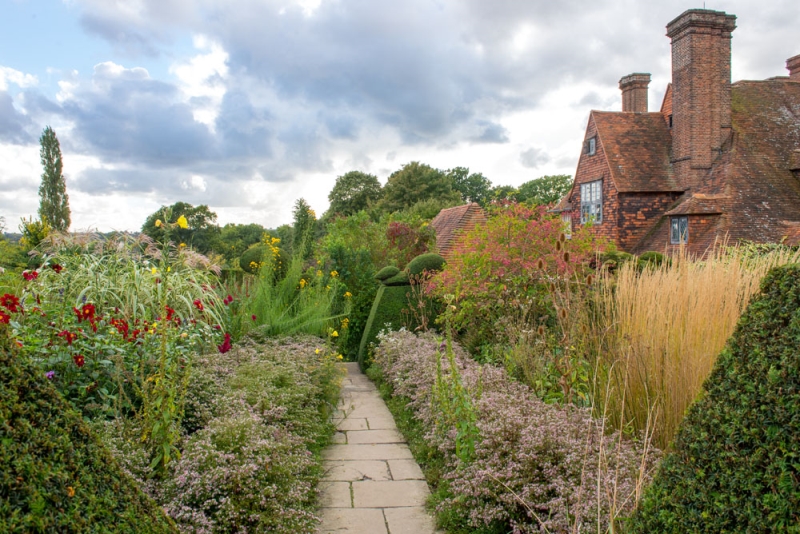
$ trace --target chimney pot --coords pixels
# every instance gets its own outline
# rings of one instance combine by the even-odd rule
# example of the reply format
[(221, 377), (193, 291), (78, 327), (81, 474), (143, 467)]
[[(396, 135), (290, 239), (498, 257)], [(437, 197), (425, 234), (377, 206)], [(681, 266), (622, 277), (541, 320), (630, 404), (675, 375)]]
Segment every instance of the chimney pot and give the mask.
[(800, 82), (800, 54), (786, 60), (786, 67), (789, 71), (791, 80)]
[(620, 79), (619, 86), (622, 92), (622, 112), (635, 112), (644, 113), (648, 111), (648, 87), (652, 76), (648, 73), (633, 73)]

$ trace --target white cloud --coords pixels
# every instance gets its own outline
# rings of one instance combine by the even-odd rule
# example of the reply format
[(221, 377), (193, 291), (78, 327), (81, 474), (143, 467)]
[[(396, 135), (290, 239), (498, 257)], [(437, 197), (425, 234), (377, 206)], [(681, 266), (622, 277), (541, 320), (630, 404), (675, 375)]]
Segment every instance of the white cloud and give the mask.
[(204, 52), (186, 60), (177, 62), (170, 67), (170, 71), (179, 81), (179, 87), (192, 109), (193, 116), (195, 120), (208, 126), (211, 131), (215, 132), (215, 122), (219, 114), (222, 101), (226, 91), (226, 85), (225, 81), (228, 75), (228, 54), (220, 44), (203, 35), (194, 35), (193, 42), (195, 48)]
[(38, 83), (38, 78), (31, 74), (24, 73), (12, 68), (0, 65), (0, 91), (7, 91), (10, 83), (22, 88), (26, 88), (36, 86)]

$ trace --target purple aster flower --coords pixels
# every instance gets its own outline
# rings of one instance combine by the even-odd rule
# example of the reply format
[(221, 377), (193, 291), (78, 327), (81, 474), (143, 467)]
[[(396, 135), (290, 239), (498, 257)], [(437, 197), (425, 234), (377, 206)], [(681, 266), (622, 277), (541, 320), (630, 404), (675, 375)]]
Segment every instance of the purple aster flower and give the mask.
[(50, 380), (53, 380), (55, 375), (55, 371), (52, 371), (52, 370), (45, 373), (46, 377)]

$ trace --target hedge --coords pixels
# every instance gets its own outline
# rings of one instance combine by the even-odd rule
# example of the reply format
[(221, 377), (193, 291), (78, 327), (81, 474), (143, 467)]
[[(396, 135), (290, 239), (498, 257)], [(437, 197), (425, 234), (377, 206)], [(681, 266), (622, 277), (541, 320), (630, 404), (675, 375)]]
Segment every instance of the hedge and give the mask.
[(177, 531), (173, 523), (154, 502), (140, 490), (133, 479), (122, 471), (109, 452), (69, 404), (49, 382), (46, 377), (4, 350), (0, 350), (0, 487), (0, 533), (61, 532), (170, 533)]
[(410, 285), (394, 286), (381, 285), (378, 290), (361, 341), (358, 354), (358, 362), (361, 367), (365, 368), (365, 360), (370, 343), (375, 343), (378, 333), (389, 324), (391, 329), (398, 329), (405, 325), (405, 319), (401, 310), (408, 307), (408, 294), (411, 290)]
[(800, 351), (800, 265), (788, 265), (773, 269), (763, 281), (760, 295), (753, 299), (706, 382), (700, 400), (691, 406), (674, 442), (674, 451), (665, 458), (630, 523), (631, 533), (734, 532), (800, 532)]

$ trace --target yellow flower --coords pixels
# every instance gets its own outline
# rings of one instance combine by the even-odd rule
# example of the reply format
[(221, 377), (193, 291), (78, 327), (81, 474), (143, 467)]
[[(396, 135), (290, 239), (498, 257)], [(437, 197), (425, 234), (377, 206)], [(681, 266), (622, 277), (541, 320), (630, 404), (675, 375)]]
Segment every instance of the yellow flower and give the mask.
[(157, 227), (161, 227), (162, 225), (162, 221), (159, 219), (158, 218), (155, 222), (155, 226)]
[(347, 298), (351, 298), (352, 296), (352, 294), (348, 291), (349, 292), (345, 292), (344, 297)]
[(330, 276), (333, 278), (339, 277), (337, 276), (339, 275), (338, 271), (334, 270), (330, 272)]
[(252, 261), (249, 263), (249, 267), (252, 269), (257, 269), (258, 267), (258, 263), (254, 262), (256, 261)]
[(274, 245), (276, 245), (280, 243), (281, 242), (280, 238), (272, 238), (271, 240), (271, 244)]
[(188, 227), (188, 222), (184, 215), (181, 215), (176, 222), (177, 222), (178, 226), (183, 229), (187, 229)]
[(179, 246), (179, 248), (185, 248), (187, 245), (184, 243), (180, 243)]
[(156, 267), (152, 267), (151, 270), (151, 274), (155, 275), (156, 273), (157, 275), (157, 269)]
[(342, 354), (338, 354), (337, 357), (338, 360), (343, 360), (343, 356)]
[(304, 288), (306, 284), (306, 280), (301, 278), (299, 282), (300, 288), (302, 289)]
[(317, 270), (316, 276), (321, 277), (323, 276), (323, 272), (321, 270)]
[(338, 333), (335, 329), (331, 334), (331, 337), (338, 337), (339, 334)]
[(186, 332), (182, 332), (184, 333), (181, 333), (180, 337), (183, 338), (184, 338), (188, 337), (188, 333)]
[(67, 494), (70, 498), (75, 496), (75, 490), (73, 487), (69, 486), (67, 488)]
[(167, 270), (168, 273), (171, 272), (171, 267), (168, 267)]
[(315, 355), (316, 353), (317, 355), (321, 353), (319, 352), (321, 352), (319, 348), (318, 347), (315, 351)]
[(322, 264), (322, 260), (317, 260), (316, 264), (321, 266)]

